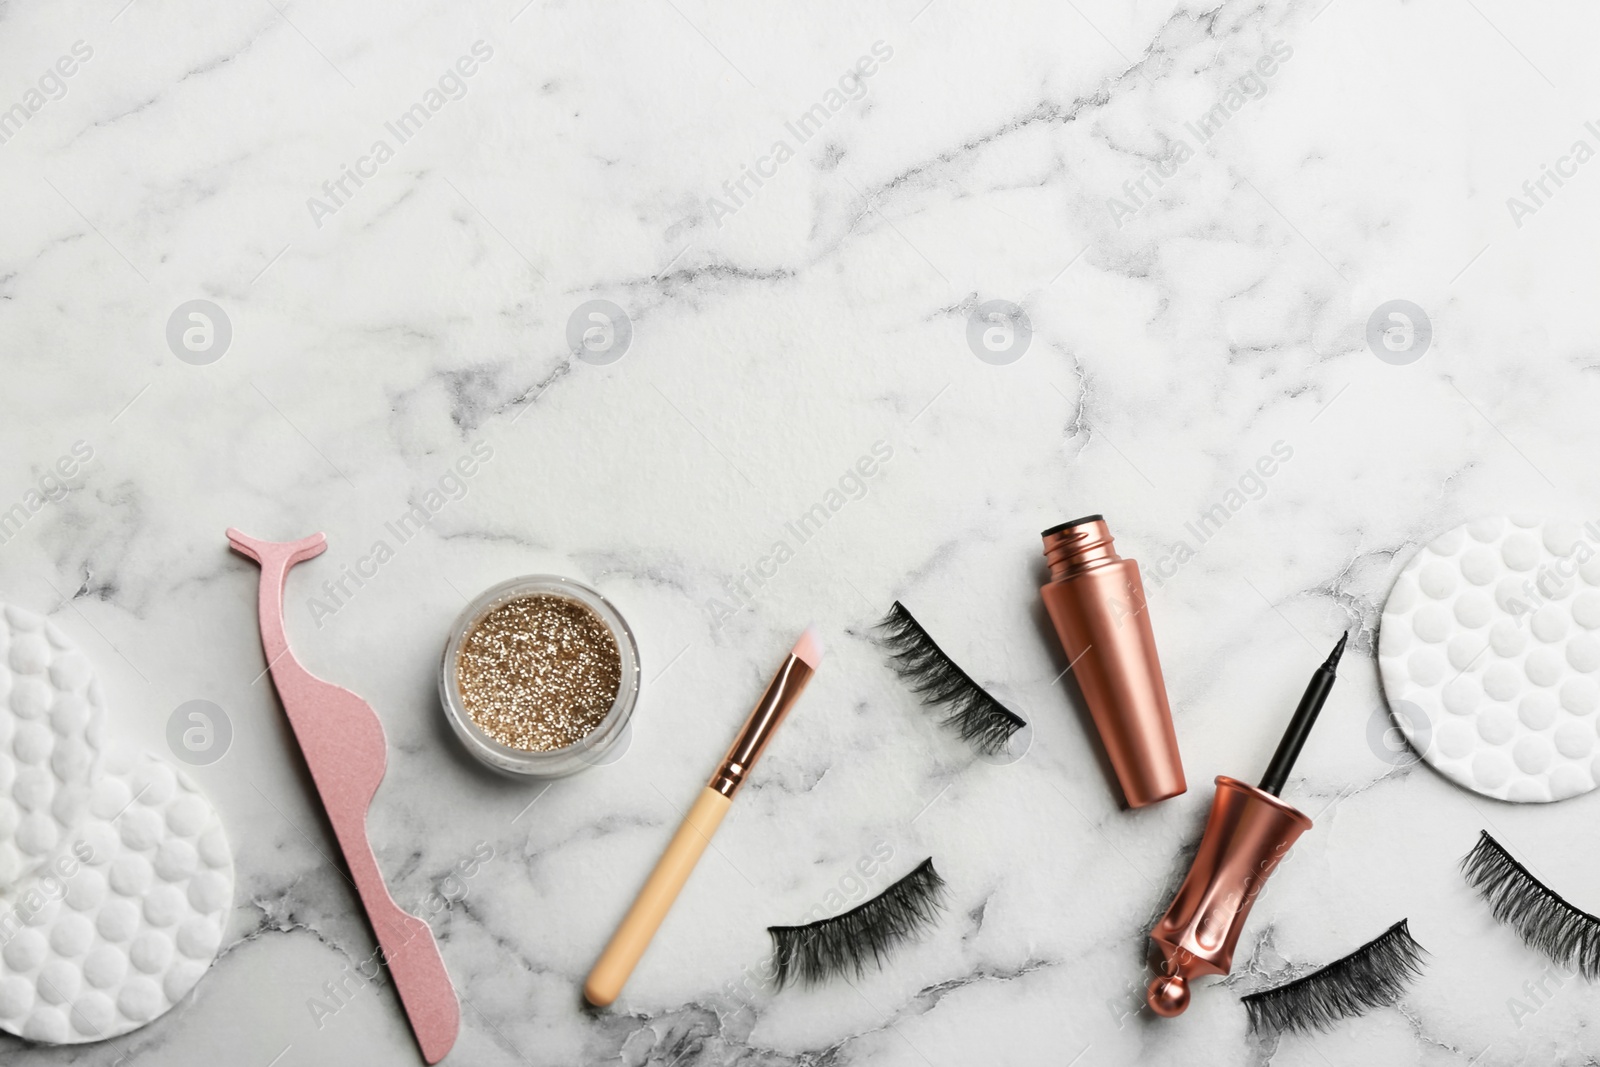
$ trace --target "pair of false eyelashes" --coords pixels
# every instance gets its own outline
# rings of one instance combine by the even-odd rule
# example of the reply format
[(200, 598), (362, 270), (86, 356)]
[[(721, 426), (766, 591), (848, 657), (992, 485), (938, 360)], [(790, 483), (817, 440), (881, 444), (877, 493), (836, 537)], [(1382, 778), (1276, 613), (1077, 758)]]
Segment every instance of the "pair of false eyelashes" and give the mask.
[[(1421, 950), (1403, 919), (1377, 938), (1343, 958), (1293, 982), (1243, 998), (1253, 1030), (1313, 1029), (1330, 1027), (1336, 1020), (1395, 1002), (1420, 970)], [(904, 605), (897, 600), (878, 625), (881, 641), (890, 654), (891, 667), (927, 705), (944, 709), (941, 724), (951, 728), (981, 754), (997, 755), (1026, 723), (979, 685), (944, 652)], [(780, 986), (792, 940), (834, 920), (807, 927), (768, 928), (777, 943)], [(808, 958), (802, 973), (807, 981), (821, 980), (829, 969)], [(863, 953), (847, 959), (859, 974), (865, 962)], [(881, 959), (882, 939), (869, 941), (875, 959)], [(869, 920), (872, 901), (856, 910)], [(825, 945), (833, 930), (819, 930)]]
[[(841, 914), (806, 925), (768, 927), (775, 949), (776, 982), (780, 988), (792, 982), (812, 985), (840, 975), (863, 976), (869, 964), (881, 968), (897, 945), (917, 936), (933, 925), (944, 906), (946, 884), (928, 858), (881, 894)], [(1404, 919), (1347, 956), (1279, 987), (1243, 996), (1252, 1031), (1325, 1031), (1341, 1020), (1396, 1003), (1421, 971), (1425, 950), (1412, 936)], [(1580, 910), (1536, 878), (1484, 830), (1461, 864), (1468, 883), (1484, 897), (1496, 919), (1512, 928), (1528, 945), (1590, 980), (1600, 977), (1600, 918)]]
[[(1420, 971), (1424, 950), (1412, 937), (1404, 919), (1356, 951), (1300, 979), (1243, 998), (1254, 1031), (1306, 1031), (1328, 1028), (1341, 1019), (1395, 1003)], [(1573, 906), (1538, 880), (1485, 831), (1462, 863), (1466, 879), (1488, 902), (1495, 919), (1512, 927), (1526, 943), (1563, 966), (1572, 966), (1590, 980), (1600, 977), (1600, 919)], [(895, 671), (927, 705), (945, 709), (941, 720), (981, 753), (997, 755), (1026, 723), (979, 685), (944, 652), (904, 605), (897, 600), (878, 626)], [(890, 947), (903, 937), (895, 924), (903, 921), (901, 894), (915, 900), (921, 891), (913, 886), (920, 867), (879, 897), (842, 915), (806, 927), (770, 927), (778, 953), (780, 984), (792, 973), (809, 982), (851, 970), (861, 975), (869, 953), (880, 966)], [(944, 884), (939, 880), (932, 888), (934, 904)], [(932, 874), (931, 860), (922, 865)], [(796, 961), (786, 971), (785, 960)]]
[[(1332, 964), (1283, 986), (1242, 997), (1253, 1031), (1325, 1031), (1342, 1019), (1395, 1003), (1422, 970), (1423, 949), (1411, 936), (1405, 919), (1377, 938)], [(1510, 927), (1525, 943), (1565, 969), (1576, 971), (1591, 981), (1600, 976), (1600, 918), (1575, 907), (1530, 872), (1486, 831), (1480, 831), (1480, 839), (1460, 863), (1467, 883), (1484, 898), (1496, 920)]]
[[(776, 987), (792, 984), (816, 985), (835, 977), (862, 977), (870, 965), (880, 969), (898, 945), (920, 935), (934, 924), (944, 907), (946, 884), (928, 858), (877, 896), (841, 914), (806, 925), (768, 927), (774, 946)], [(1403, 919), (1373, 941), (1313, 973), (1276, 988), (1243, 997), (1253, 1031), (1327, 1029), (1341, 1019), (1395, 1003), (1421, 971), (1422, 948), (1411, 936)]]
[[(946, 884), (928, 858), (877, 896), (841, 914), (806, 925), (768, 927), (774, 948), (775, 981), (779, 989), (791, 983), (814, 985), (835, 977), (862, 977), (870, 966), (881, 968), (898, 945), (922, 934), (935, 923), (944, 906)], [(894, 670), (926, 704), (944, 709), (942, 721), (982, 754), (1002, 753), (1011, 737), (1027, 724), (969, 677), (939, 646), (898, 600), (878, 626)]]
[[(1420, 971), (1424, 950), (1411, 936), (1405, 919), (1345, 957), (1290, 983), (1242, 998), (1255, 1031), (1306, 1031), (1327, 1028), (1342, 1019), (1395, 1003)], [(1600, 919), (1575, 907), (1534, 877), (1485, 831), (1462, 864), (1468, 882), (1488, 901), (1495, 919), (1512, 927), (1526, 943), (1561, 965), (1574, 967), (1590, 981), (1600, 976)], [(927, 705), (944, 708), (942, 721), (982, 754), (1002, 753), (1012, 736), (1027, 724), (979, 685), (944, 652), (904, 605), (897, 600), (878, 626), (894, 670)], [(882, 944), (874, 939), (868, 945), (881, 962)], [(859, 975), (865, 957), (857, 955), (852, 963)], [(772, 928), (806, 932), (808, 927)]]

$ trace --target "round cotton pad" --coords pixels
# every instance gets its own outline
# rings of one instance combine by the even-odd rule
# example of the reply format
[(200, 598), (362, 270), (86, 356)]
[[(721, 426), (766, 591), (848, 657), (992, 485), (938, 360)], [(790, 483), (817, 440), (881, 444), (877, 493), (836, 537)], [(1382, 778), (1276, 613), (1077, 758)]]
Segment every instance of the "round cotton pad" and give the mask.
[(1560, 800), (1595, 789), (1600, 772), (1600, 733), (1600, 544), (1577, 524), (1496, 517), (1458, 526), (1427, 545), (1402, 569), (1383, 610), (1379, 644), (1379, 664), (1384, 690), (1399, 727), (1422, 758), (1448, 778), (1475, 792), (1501, 800), (1536, 803)]
[(75, 1044), (115, 1037), (140, 1027), (168, 1011), (195, 986), (217, 954), (232, 901), (234, 878), (230, 849), (217, 813), (190, 780), (163, 761), (148, 756), (132, 761), (112, 756), (95, 782), (89, 811), (44, 867), (0, 901), (0, 1029), (41, 1043)]
[(82, 817), (99, 743), (103, 704), (100, 688), (89, 661), (52, 623), (14, 606), (0, 605), (0, 894), (42, 865), (57, 849), (71, 827)]

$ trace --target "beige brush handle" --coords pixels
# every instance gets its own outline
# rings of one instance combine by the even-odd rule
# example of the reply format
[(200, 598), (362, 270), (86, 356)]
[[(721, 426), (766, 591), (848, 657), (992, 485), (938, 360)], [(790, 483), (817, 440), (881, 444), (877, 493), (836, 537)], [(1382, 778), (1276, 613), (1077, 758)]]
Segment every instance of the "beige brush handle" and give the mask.
[(587, 978), (584, 989), (585, 998), (596, 1007), (606, 1007), (614, 1001), (639, 961), (717, 829), (731, 803), (732, 799), (707, 786), (701, 792)]

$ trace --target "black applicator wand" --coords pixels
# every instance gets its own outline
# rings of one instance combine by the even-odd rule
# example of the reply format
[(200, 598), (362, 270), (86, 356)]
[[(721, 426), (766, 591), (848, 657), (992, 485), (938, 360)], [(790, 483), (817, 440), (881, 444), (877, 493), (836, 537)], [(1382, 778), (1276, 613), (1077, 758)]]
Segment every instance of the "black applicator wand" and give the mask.
[(1280, 795), (1289, 775), (1336, 680), (1336, 667), (1346, 646), (1348, 635), (1347, 631), (1340, 639), (1324, 663), (1316, 669), (1285, 733), (1259, 785), (1261, 790), (1274, 796)]

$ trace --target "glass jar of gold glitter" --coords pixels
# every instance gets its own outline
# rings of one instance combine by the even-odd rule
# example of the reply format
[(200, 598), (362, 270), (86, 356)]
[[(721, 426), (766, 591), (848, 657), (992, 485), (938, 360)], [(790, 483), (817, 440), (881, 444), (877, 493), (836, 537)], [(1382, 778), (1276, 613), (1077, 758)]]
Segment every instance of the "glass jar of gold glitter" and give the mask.
[(490, 588), (466, 608), (454, 625), (442, 656), (440, 683), (441, 702), (458, 737), (472, 754), (491, 768), (511, 774), (547, 778), (564, 776), (601, 762), (626, 733), (639, 693), (639, 655), (632, 632), (614, 606), (593, 588), (560, 576), (535, 575), (513, 579)]

